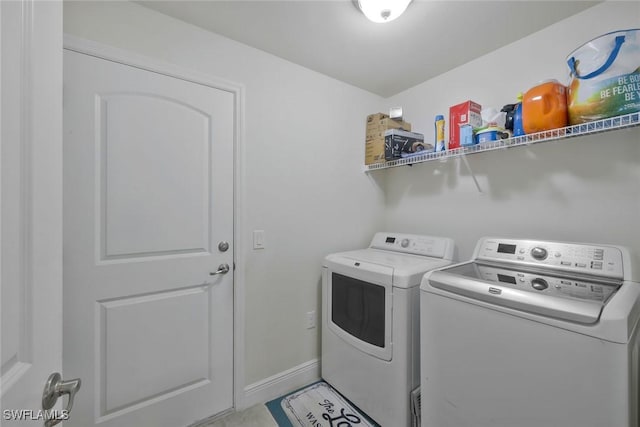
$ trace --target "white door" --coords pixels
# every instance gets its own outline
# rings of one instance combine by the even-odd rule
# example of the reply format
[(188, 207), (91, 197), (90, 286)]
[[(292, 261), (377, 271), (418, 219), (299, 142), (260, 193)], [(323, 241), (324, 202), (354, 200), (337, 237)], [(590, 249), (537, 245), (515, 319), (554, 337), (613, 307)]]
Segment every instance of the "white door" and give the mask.
[(135, 427), (180, 427), (233, 407), (233, 237), (234, 93), (76, 52), (64, 50), (64, 373), (83, 378), (83, 388), (68, 426)]
[[(62, 371), (62, 157), (62, 5), (58, 2), (35, 2), (25, 1), (0, 1), (1, 80), (0, 149), (0, 225), (1, 255), (0, 259), (1, 325), (1, 361), (0, 380), (1, 408), (0, 425), (42, 426), (45, 415), (42, 411), (43, 388), (50, 374)], [(63, 409), (59, 400), (56, 409)]]

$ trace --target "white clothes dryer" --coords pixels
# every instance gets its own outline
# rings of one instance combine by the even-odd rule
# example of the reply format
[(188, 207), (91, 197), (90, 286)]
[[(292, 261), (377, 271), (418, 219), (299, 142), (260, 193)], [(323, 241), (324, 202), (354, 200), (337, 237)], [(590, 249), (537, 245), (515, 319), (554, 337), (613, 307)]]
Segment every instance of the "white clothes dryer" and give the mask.
[(411, 392), (419, 385), (419, 284), (425, 272), (451, 264), (454, 252), (453, 239), (415, 235), (380, 232), (375, 235), (369, 248), (329, 255), (325, 258), (322, 273), (322, 352), (321, 367), (323, 379), (383, 427), (411, 427), (413, 418), (411, 411)]
[(422, 427), (639, 427), (640, 289), (638, 265), (627, 249), (619, 246), (495, 238), (484, 238), (478, 242), (472, 260), (427, 273), (421, 284), (421, 359)]

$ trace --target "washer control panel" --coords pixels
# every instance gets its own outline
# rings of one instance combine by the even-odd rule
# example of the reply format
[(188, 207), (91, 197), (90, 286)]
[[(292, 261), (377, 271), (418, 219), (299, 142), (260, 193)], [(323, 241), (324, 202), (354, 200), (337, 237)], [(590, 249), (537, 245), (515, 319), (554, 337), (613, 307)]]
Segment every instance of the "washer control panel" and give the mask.
[(374, 237), (370, 245), (370, 248), (386, 250), (432, 257), (437, 258), (451, 259), (453, 252), (453, 240), (446, 238), (419, 235), (396, 233), (388, 233), (378, 232)]
[(551, 268), (555, 270), (569, 271), (585, 274), (622, 279), (624, 275), (622, 253), (619, 248), (601, 245), (590, 245), (543, 241), (487, 238), (481, 241), (476, 249), (476, 258), (491, 261), (506, 262)]
[(489, 282), (493, 282), (499, 285), (530, 292), (563, 297), (604, 303), (612, 293), (616, 291), (617, 286), (596, 282), (592, 282), (566, 277), (561, 277), (546, 275), (524, 271), (477, 264), (478, 276), (482, 279)]

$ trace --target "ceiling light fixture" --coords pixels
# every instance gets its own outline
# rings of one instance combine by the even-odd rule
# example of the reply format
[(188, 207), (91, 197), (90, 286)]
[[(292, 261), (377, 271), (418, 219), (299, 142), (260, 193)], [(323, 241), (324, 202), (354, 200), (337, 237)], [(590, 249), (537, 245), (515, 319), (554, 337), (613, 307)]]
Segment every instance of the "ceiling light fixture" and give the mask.
[(370, 20), (377, 23), (384, 23), (389, 22), (397, 18), (405, 11), (411, 0), (353, 0), (365, 16)]

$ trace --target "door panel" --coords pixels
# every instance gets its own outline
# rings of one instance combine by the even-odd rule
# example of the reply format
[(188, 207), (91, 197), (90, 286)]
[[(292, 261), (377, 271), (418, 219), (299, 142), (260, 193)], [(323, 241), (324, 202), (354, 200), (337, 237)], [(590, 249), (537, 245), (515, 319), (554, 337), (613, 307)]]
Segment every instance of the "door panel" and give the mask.
[[(211, 136), (211, 119), (206, 113), (186, 106), (175, 99), (167, 99), (142, 94), (118, 94), (100, 97), (97, 128), (100, 140), (99, 163), (102, 181), (100, 191), (102, 216), (100, 242), (104, 259), (190, 252), (207, 252), (210, 246), (209, 237), (211, 183), (209, 173), (211, 169), (209, 147)], [(153, 161), (149, 161), (149, 153), (154, 153)]]
[(182, 426), (233, 407), (233, 270), (223, 275), (210, 276), (220, 263), (233, 264), (233, 251), (221, 252), (216, 248), (219, 241), (233, 242), (233, 183), (234, 93), (76, 52), (64, 50), (65, 105), (64, 110), (64, 256), (64, 367), (68, 375), (81, 376), (86, 393), (78, 396), (77, 411), (68, 426)]
[[(102, 302), (99, 306), (99, 331), (101, 367), (100, 382), (104, 388), (100, 393), (103, 400), (103, 413), (110, 413), (139, 402), (198, 383), (210, 381), (212, 377), (208, 361), (211, 357), (208, 346), (210, 331), (208, 313), (209, 286), (194, 289)], [(154, 328), (146, 328), (147, 323), (153, 324)], [(173, 311), (172, 316), (165, 315), (169, 310)], [(144, 324), (138, 320), (144, 318)], [(166, 342), (173, 342), (169, 347)]]

